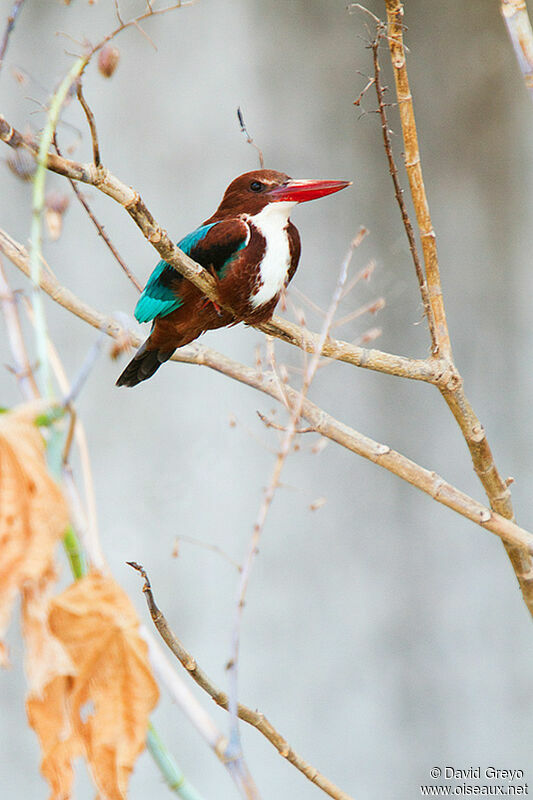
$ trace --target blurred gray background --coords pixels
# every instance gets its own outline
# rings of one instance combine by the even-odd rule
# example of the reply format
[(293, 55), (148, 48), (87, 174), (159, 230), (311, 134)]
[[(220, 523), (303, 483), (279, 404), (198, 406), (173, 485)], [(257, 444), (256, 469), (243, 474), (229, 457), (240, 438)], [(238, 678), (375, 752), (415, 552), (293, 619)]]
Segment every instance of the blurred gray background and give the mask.
[[(531, 623), (500, 541), (391, 475), (332, 444), (317, 456), (303, 437), (300, 451), (291, 456), (266, 526), (252, 577), (242, 630), (241, 700), (264, 711), (295, 749), (356, 798), (415, 798), (433, 766), (522, 768), (532, 783)], [(151, 211), (177, 240), (212, 213), (231, 178), (257, 166), (257, 156), (237, 128), (238, 105), (269, 166), (297, 177), (345, 178), (355, 182), (348, 191), (294, 210), (304, 247), (295, 286), (324, 308), (328, 304), (349, 239), (365, 224), (371, 233), (354, 257), (354, 270), (375, 258), (375, 277), (345, 300), (341, 314), (383, 294), (388, 306), (375, 318), (357, 320), (336, 332), (353, 340), (368, 327), (381, 326), (380, 349), (424, 358), (429, 348), (414, 273), (394, 199), (376, 114), (362, 116), (353, 105), (371, 69), (366, 15), (346, 13), (344, 0), (236, 0), (230, 4), (204, 0), (146, 24), (158, 52), (134, 29), (119, 36), (121, 63), (109, 82), (92, 65), (84, 78), (85, 93), (97, 119), (103, 161), (116, 175), (139, 190)], [(504, 476), (514, 475), (513, 497), (519, 522), (532, 528), (532, 272), (533, 110), (495, 0), (428, 2), (409, 0), (406, 10), (409, 67), (428, 195), (437, 234), (445, 297), (455, 356)], [(186, 543), (171, 557), (176, 534), (215, 544), (241, 561), (273, 465), (278, 433), (264, 429), (255, 412), (271, 413), (268, 398), (204, 368), (172, 364), (135, 390), (118, 390), (113, 383), (123, 366), (105, 357), (98, 362), (77, 405), (89, 437), (102, 543), (115, 576), (149, 623), (139, 581), (124, 562), (134, 558), (148, 568), (159, 604), (196, 659), (224, 687), (238, 574), (221, 556)], [(343, 421), (404, 453), (479, 499), (485, 499), (461, 436), (443, 401), (433, 388), (334, 363), (318, 373), (310, 397)], [(68, 68), (75, 45), (56, 31), (96, 42), (115, 25), (112, 3), (28, 3), (20, 14), (0, 79), (1, 112), (20, 129), (44, 123), (39, 108)], [(73, 197), (60, 241), (45, 245), (45, 256), (61, 281), (101, 311), (132, 313), (137, 296)], [(21, 645), (15, 621), (9, 638), (14, 668), (2, 675), (0, 781), (2, 798), (46, 798), (48, 789), (38, 772), (38, 744), (25, 719)], [(189, 779), (209, 798), (224, 800), (238, 796), (229, 776), (164, 692), (154, 720)], [(245, 754), (264, 798), (317, 798), (320, 793), (255, 731), (242, 725)], [(156, 254), (121, 208), (92, 189), (86, 195), (130, 267), (144, 281), (158, 259)], [(95, 331), (46, 299), (49, 328), (71, 378), (96, 337)], [(30, 231), (30, 190), (10, 173), (0, 152), (0, 223), (23, 243)], [(205, 335), (203, 342), (249, 365), (262, 335), (241, 326)], [(131, 780), (131, 798), (170, 796), (151, 759), (144, 753)], [(63, 118), (84, 132), (74, 158), (89, 160), (91, 150), (84, 119), (73, 102)], [(20, 399), (12, 375), (1, 369), (1, 405)], [(301, 354), (277, 342), (279, 362), (301, 367)], [(77, 776), (77, 798), (94, 795), (83, 767)], [(24, 88), (15, 83), (10, 68), (23, 66), (32, 78)], [(194, 689), (224, 729), (228, 718)], [(6, 263), (13, 287), (29, 287), (25, 279)], [(77, 140), (70, 127), (58, 130), (65, 147)], [(61, 177), (49, 175), (48, 187), (70, 191)], [(368, 0), (368, 8), (384, 17), (384, 2)], [(386, 51), (382, 55), (385, 81), (393, 84)], [(11, 362), (2, 330), (0, 362)], [(322, 495), (328, 502), (315, 513), (308, 506)], [(123, 2), (124, 18), (143, 5)], [(13, 3), (1, 0), (1, 26)], [(369, 92), (362, 105), (372, 112), (376, 100)], [(308, 323), (316, 329), (320, 320), (307, 311)], [(395, 109), (390, 124), (400, 134)]]

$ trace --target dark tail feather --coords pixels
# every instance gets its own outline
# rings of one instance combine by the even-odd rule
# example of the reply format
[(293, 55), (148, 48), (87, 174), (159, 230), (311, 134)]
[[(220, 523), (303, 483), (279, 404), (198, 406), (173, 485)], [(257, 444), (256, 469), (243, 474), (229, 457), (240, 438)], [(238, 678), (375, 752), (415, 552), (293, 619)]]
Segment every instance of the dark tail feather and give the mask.
[(125, 386), (132, 387), (153, 376), (160, 366), (171, 357), (174, 351), (169, 351), (151, 350), (147, 349), (147, 342), (144, 342), (130, 362), (116, 381), (117, 386)]

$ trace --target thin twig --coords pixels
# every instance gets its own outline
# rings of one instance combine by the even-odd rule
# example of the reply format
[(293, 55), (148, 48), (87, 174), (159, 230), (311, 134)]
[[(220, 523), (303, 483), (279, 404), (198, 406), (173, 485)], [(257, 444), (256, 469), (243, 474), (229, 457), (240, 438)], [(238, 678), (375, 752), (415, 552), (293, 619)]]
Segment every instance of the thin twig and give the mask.
[(263, 152), (255, 142), (249, 133), (245, 123), (242, 111), (240, 107), (237, 110), (238, 121), (239, 121), (241, 131), (247, 138), (247, 143), (253, 146), (257, 151), (261, 170), (264, 169), (264, 163)]
[(93, 153), (93, 162), (95, 167), (99, 167), (101, 162), (100, 159), (99, 145), (95, 120), (94, 115), (87, 102), (83, 94), (81, 78), (77, 84), (77, 97), (85, 113), (91, 134)]
[[(95, 172), (94, 166), (75, 162), (50, 153), (48, 157), (48, 167), (51, 171), (96, 187), (123, 206), (164, 261), (189, 280), (209, 298), (223, 305), (217, 291), (215, 279), (199, 264), (195, 262), (175, 245), (149, 212), (138, 193), (123, 183), (103, 167)], [(347, 343), (331, 339), (324, 343), (322, 355), (359, 366), (412, 379), (433, 382), (441, 381), (444, 371), (436, 359), (433, 364), (427, 361), (386, 354), (376, 350), (369, 351)], [(310, 353), (316, 352), (318, 335), (288, 321), (275, 316), (269, 321), (256, 327), (263, 332), (281, 339)], [(29, 142), (0, 115), (0, 139), (13, 148), (24, 147), (35, 153), (35, 147)]]
[(384, 308), (386, 304), (385, 300), (382, 296), (372, 301), (359, 307), (335, 321), (332, 327), (337, 328), (342, 326), (366, 314), (375, 314)]
[(360, 106), (360, 104), (363, 98), (366, 93), (371, 87), (375, 83), (375, 79), (373, 78), (369, 78), (367, 83), (357, 98), (353, 101), (353, 105)]
[[(69, 406), (71, 422), (63, 450), (62, 461), (62, 474), (63, 484), (70, 500), (70, 507), (76, 527), (76, 531), (81, 535), (84, 550), (89, 554), (92, 565), (101, 572), (109, 572), (99, 538), (94, 485), (86, 435), (83, 424), (75, 412), (74, 408)], [(67, 398), (71, 391), (71, 387), (58, 353), (52, 341), (48, 336), (47, 342), (48, 356), (51, 368), (63, 397)], [(74, 434), (81, 465), (84, 490), (84, 503), (82, 503), (73, 475), (69, 460), (70, 443), (69, 438), (72, 432)], [(35, 318), (31, 304), (24, 298), (23, 306), (31, 324), (35, 327)]]
[(67, 407), (71, 405), (76, 399), (84, 386), (96, 362), (102, 351), (105, 340), (105, 333), (101, 332), (96, 340), (92, 345), (87, 354), (72, 383), (70, 390), (63, 400), (63, 404)]
[(172, 555), (177, 558), (178, 554), (178, 542), (185, 542), (210, 551), (216, 553), (233, 566), (237, 571), (241, 571), (241, 566), (228, 555), (223, 549), (216, 545), (191, 537), (183, 535), (177, 535), (175, 538), (175, 544)]
[(0, 46), (0, 69), (2, 68), (3, 62), (7, 48), (10, 35), (14, 28), (17, 17), (21, 9), (24, 0), (15, 0), (10, 14), (7, 19), (6, 27), (4, 32)]
[[(229, 702), (227, 694), (218, 688), (200, 667), (194, 658), (186, 649), (170, 627), (166, 619), (156, 604), (148, 575), (142, 566), (134, 562), (127, 563), (140, 573), (144, 580), (143, 590), (151, 617), (164, 642), (199, 686), (223, 709), (228, 710)], [(328, 795), (339, 800), (353, 800), (349, 796), (298, 755), (261, 712), (253, 710), (239, 703), (237, 708), (239, 718), (256, 728), (272, 743), (279, 753)]]
[(184, 800), (204, 800), (201, 794), (195, 789), (175, 762), (158, 733), (150, 722), (147, 737), (147, 747), (160, 770), (170, 790), (176, 793)]
[[(87, 213), (89, 217), (97, 229), (99, 234), (102, 238), (116, 260), (129, 279), (140, 293), (142, 290), (142, 285), (134, 275), (121, 257), (118, 251), (105, 231), (103, 225), (99, 222), (86, 199), (74, 180), (67, 178), (77, 198)], [(62, 158), (62, 154), (57, 143), (57, 137), (54, 137), (54, 146), (58, 155)]]
[(398, 173), (392, 150), (392, 144), (383, 96), (384, 92), (381, 82), (379, 58), (379, 50), (380, 42), (385, 33), (384, 23), (379, 22), (376, 35), (371, 45), (373, 55), (374, 75), (374, 82), (378, 103), (384, 146), (389, 166), (389, 170), (394, 186), (395, 196), (401, 213), (402, 219), (408, 240), (414, 266), (418, 281), (425, 314), (427, 320), (431, 338), (433, 355), (437, 353), (439, 346), (435, 326), (434, 316), (429, 297), (428, 288), (420, 260), (412, 225), (403, 196), (403, 191), (400, 185)]
[(26, 400), (33, 400), (39, 398), (39, 391), (34, 377), (22, 331), (16, 299), (7, 281), (2, 262), (0, 258), (0, 303), (4, 315), (10, 347), (15, 361), (15, 372), (21, 392)]
[[(287, 426), (280, 425), (271, 420), (259, 411), (256, 411), (257, 415), (266, 427), (283, 432), (287, 432)], [(299, 435), (302, 434), (316, 432), (314, 428), (309, 426), (304, 428), (299, 428), (295, 430), (295, 434)]]
[[(424, 187), (412, 97), (410, 92), (403, 41), (403, 22), (404, 10), (401, 0), (386, 0), (388, 24), (388, 41), (395, 78), (405, 150), (405, 163), (422, 243), (429, 295), (435, 319), (439, 353), (447, 365), (446, 371), (450, 380), (439, 382), (439, 389), (459, 425), (471, 455), (474, 468), (485, 490), (492, 509), (509, 519), (514, 519), (509, 485), (499, 474), (484, 429), (464, 393), (462, 378), (454, 365), (446, 321), (437, 255), (436, 242)], [(525, 603), (533, 616), (533, 561), (527, 549), (505, 545), (506, 549), (520, 586)]]
[(46, 123), (40, 138), (36, 161), (37, 165), (33, 179), (31, 232), (30, 249), (31, 277), (33, 284), (32, 301), (35, 317), (35, 326), (36, 346), (39, 362), (41, 385), (41, 393), (46, 397), (50, 397), (49, 372), (47, 349), (47, 326), (42, 299), (39, 289), (42, 257), (42, 221), (45, 199), (45, 189), (48, 161), (48, 155), (59, 119), (62, 107), (73, 83), (79, 78), (84, 67), (84, 59), (77, 59), (52, 97), (48, 111)]
[[(296, 402), (288, 405), (290, 412), (290, 419), (279, 449), (274, 467), (254, 525), (239, 581), (233, 627), (231, 653), (228, 670), (229, 680), (230, 744), (238, 754), (241, 750), (237, 710), (238, 702), (238, 674), (240, 643), (240, 636), (245, 599), (253, 565), (266, 520), (276, 492), (284, 466), (296, 434), (306, 396), (320, 363), (322, 348), (329, 334), (344, 289), (353, 252), (363, 238), (364, 233), (352, 241), (349, 251), (342, 264), (337, 283), (321, 332), (316, 351), (306, 369), (301, 389)], [(285, 395), (285, 385), (282, 393)]]
[(244, 797), (249, 797), (242, 788), (239, 776), (236, 772), (234, 763), (225, 757), (227, 742), (226, 738), (212, 719), (187, 686), (168, 659), (154, 636), (142, 625), (139, 632), (148, 644), (150, 661), (159, 682), (165, 686), (173, 699), (206, 742), (233, 779)]

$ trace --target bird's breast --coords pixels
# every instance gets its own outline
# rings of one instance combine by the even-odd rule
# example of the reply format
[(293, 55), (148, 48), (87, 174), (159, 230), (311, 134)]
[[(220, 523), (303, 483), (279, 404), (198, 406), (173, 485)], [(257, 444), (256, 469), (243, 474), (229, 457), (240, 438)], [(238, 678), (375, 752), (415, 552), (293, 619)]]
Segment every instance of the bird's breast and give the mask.
[[(290, 266), (291, 258), (287, 229), (288, 223), (288, 212), (283, 208), (272, 208), (267, 206), (262, 212), (248, 219), (252, 234), (252, 240), (256, 238), (262, 239), (262, 256), (257, 263), (255, 279), (253, 284), (249, 302), (254, 309), (268, 303), (281, 292), (286, 280)], [(290, 204), (279, 203), (278, 207)]]

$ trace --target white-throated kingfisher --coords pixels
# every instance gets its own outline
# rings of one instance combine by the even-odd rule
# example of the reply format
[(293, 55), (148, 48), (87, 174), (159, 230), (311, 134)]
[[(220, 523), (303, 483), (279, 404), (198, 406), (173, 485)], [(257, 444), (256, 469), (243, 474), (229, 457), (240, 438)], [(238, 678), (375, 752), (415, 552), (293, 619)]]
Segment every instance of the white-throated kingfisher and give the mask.
[(283, 173), (271, 170), (257, 170), (240, 175), (228, 187), (216, 212), (198, 228), (178, 242), (179, 248), (215, 276), (221, 305), (230, 307), (234, 313), (230, 313), (209, 300), (191, 283), (164, 261), (160, 261), (152, 273), (138, 301), (134, 314), (139, 323), (152, 321), (152, 332), (117, 380), (117, 385), (134, 386), (152, 376), (163, 362), (168, 360), (177, 348), (189, 343), (205, 331), (238, 323), (258, 324), (271, 318), (282, 291), (294, 276), (300, 258), (300, 236), (289, 217), (294, 206), (338, 191), (350, 185), (348, 181), (316, 180), (293, 180)]

